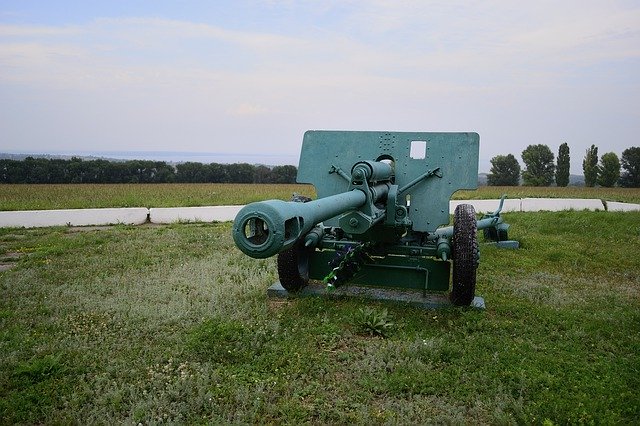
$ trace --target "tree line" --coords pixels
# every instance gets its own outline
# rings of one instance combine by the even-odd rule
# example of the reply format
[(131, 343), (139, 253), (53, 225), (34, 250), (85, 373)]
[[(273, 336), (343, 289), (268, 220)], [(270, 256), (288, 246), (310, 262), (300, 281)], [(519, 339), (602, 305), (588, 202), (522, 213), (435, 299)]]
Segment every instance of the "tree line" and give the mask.
[(295, 183), (298, 168), (290, 165), (270, 167), (245, 163), (229, 164), (187, 162), (174, 165), (161, 161), (137, 160), (121, 161), (110, 161), (102, 159), (86, 160), (75, 157), (68, 159), (52, 159), (27, 157), (23, 160), (0, 159), (0, 183), (15, 184), (29, 183), (34, 184), (99, 183)]
[[(513, 154), (495, 156), (490, 160), (492, 165), (490, 173), (487, 177), (487, 185), (498, 186), (518, 186), (521, 182), (527, 186), (551, 186), (554, 182), (558, 186), (569, 186), (570, 152), (567, 142), (559, 146), (557, 161), (549, 146), (541, 144), (530, 145), (522, 152), (521, 156), (525, 166), (522, 171), (518, 161)], [(598, 146), (592, 145), (586, 152), (582, 162), (585, 181), (585, 186), (592, 187), (598, 185), (605, 187), (612, 187), (617, 185), (623, 187), (640, 187), (640, 147), (632, 147), (623, 151), (620, 159), (616, 153), (610, 152), (598, 157)]]

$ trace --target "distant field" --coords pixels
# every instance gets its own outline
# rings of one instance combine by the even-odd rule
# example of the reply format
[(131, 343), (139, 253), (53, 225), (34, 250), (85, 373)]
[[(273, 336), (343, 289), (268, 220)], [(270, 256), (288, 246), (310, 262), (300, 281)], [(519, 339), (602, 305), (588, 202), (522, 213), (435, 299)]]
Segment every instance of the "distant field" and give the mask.
[(183, 207), (225, 205), (240, 205), (269, 198), (288, 200), (294, 192), (308, 196), (316, 197), (313, 187), (307, 185), (206, 184), (62, 184), (58, 185), (0, 185), (0, 210), (30, 210), (121, 207)]
[[(179, 207), (225, 205), (240, 205), (255, 201), (274, 198), (288, 200), (294, 192), (315, 198), (315, 189), (309, 185), (239, 184), (70, 184), (66, 185), (0, 185), (0, 211), (23, 210), (127, 207)], [(561, 188), (551, 187), (482, 187), (475, 191), (460, 191), (454, 195), (452, 199), (487, 199), (498, 198), (504, 193), (510, 198), (538, 197), (545, 198), (594, 198), (615, 201), (640, 203), (640, 188), (596, 188), (574, 187)]]

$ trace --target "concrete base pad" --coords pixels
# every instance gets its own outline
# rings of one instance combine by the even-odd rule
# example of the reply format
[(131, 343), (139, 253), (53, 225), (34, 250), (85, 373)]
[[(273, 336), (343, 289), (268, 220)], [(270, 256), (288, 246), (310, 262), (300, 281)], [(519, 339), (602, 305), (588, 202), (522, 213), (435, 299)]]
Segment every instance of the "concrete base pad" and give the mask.
[(489, 243), (494, 245), (499, 248), (508, 249), (519, 249), (519, 242), (517, 241), (511, 240), (507, 240), (505, 241), (500, 241), (491, 243)]
[[(428, 309), (435, 309), (448, 307), (452, 306), (446, 294), (438, 293), (427, 293), (426, 297), (419, 291), (385, 288), (378, 288), (349, 285), (339, 288), (329, 293), (326, 288), (322, 283), (314, 283), (312, 282), (299, 292), (295, 294), (291, 294), (286, 291), (279, 282), (275, 282), (267, 291), (267, 297), (272, 298), (307, 297), (311, 296), (318, 297), (349, 297), (401, 303)], [(482, 297), (476, 296), (470, 306), (480, 309), (485, 309), (485, 303)]]

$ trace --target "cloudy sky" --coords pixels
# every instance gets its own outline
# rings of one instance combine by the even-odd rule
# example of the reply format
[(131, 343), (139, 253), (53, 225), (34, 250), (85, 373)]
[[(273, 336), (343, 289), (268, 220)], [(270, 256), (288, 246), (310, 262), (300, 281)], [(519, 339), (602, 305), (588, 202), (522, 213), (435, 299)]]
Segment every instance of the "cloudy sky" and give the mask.
[(296, 164), (305, 129), (428, 131), (474, 131), (481, 135), (480, 170), (488, 171), (488, 160), (497, 154), (512, 153), (520, 160), (521, 151), (529, 144), (547, 144), (557, 155), (558, 145), (566, 141), (571, 149), (572, 173), (582, 174), (581, 164), (586, 148), (595, 143), (601, 154), (640, 145), (640, 1), (514, 1), (510, 0), (464, 1), (305, 0), (301, 1), (79, 0), (0, 0), (0, 152), (168, 151), (210, 152), (271, 158), (276, 163)]

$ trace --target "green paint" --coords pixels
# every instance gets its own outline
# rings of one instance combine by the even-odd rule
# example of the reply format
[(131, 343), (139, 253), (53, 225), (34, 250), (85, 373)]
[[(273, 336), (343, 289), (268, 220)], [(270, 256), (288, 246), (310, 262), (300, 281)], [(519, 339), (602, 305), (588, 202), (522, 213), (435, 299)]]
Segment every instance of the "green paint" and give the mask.
[[(272, 200), (249, 204), (239, 212), (234, 222), (232, 234), (237, 247), (253, 258), (265, 258), (289, 250), (298, 250), (294, 255), (287, 255), (287, 275), (298, 266), (300, 277), (323, 280), (332, 287), (348, 281), (359, 284), (430, 291), (448, 291), (450, 267), (456, 255), (454, 245), (455, 229), (449, 223), (449, 199), (457, 190), (477, 188), (479, 137), (477, 133), (376, 132), (367, 131), (307, 131), (304, 136), (297, 181), (314, 185), (319, 199), (303, 203)], [(486, 235), (506, 235), (506, 226), (500, 217), (501, 204), (497, 211), (476, 222), (477, 229), (496, 229)], [(298, 289), (301, 283), (296, 274), (287, 288), (287, 278), (281, 280), (285, 288)], [(477, 256), (475, 242), (458, 245), (470, 251), (469, 256)], [(468, 283), (471, 292), (476, 287), (474, 272)], [(472, 208), (467, 214), (474, 214)]]

